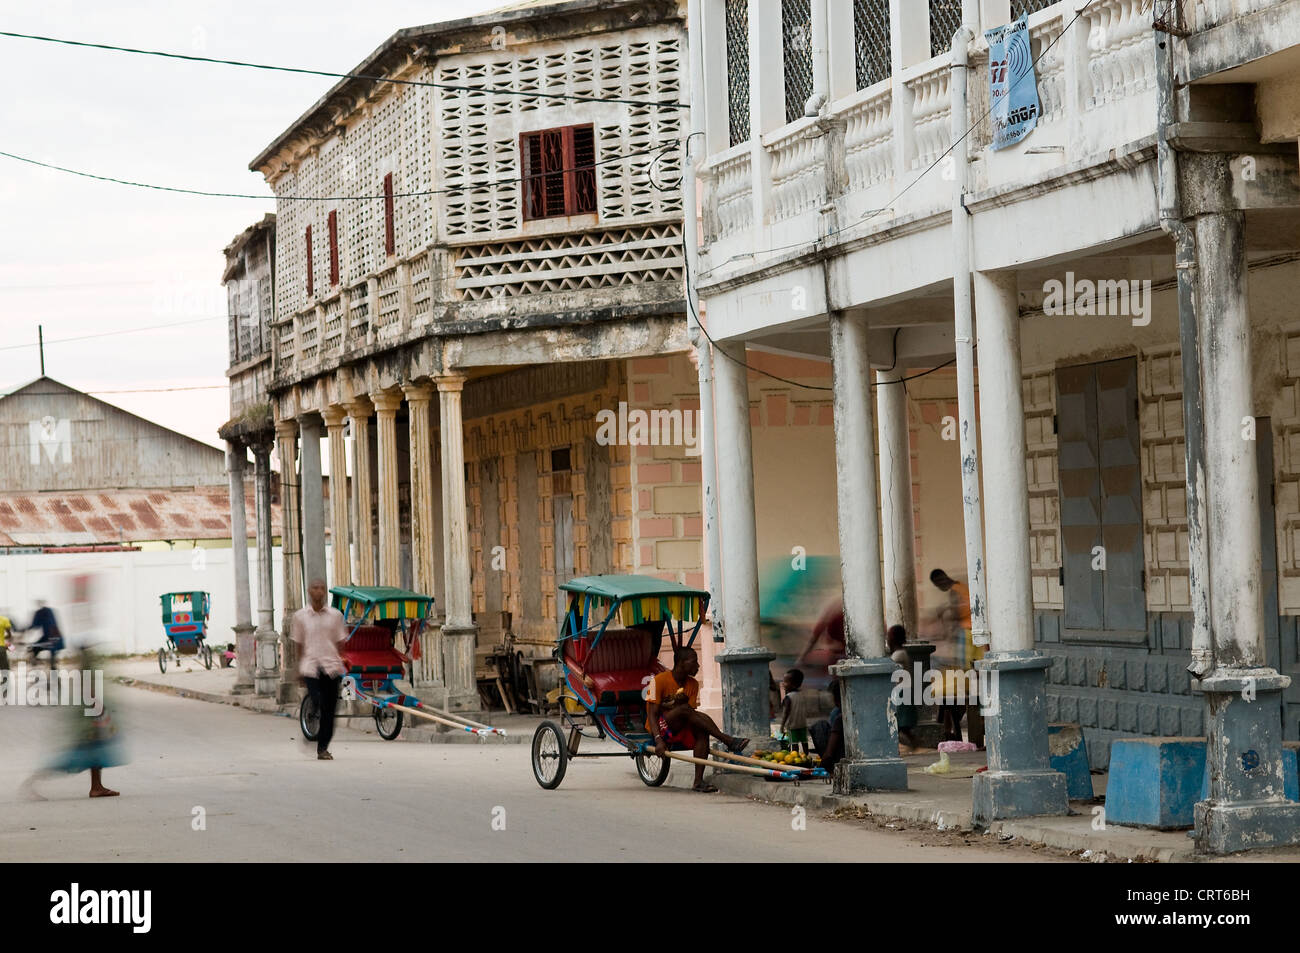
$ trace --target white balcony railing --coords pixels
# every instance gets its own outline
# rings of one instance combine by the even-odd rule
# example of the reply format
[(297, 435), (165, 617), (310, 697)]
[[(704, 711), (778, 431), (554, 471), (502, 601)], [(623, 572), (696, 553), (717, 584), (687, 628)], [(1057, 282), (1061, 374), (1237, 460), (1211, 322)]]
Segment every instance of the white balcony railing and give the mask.
[(951, 145), (951, 70), (950, 55), (946, 54), (927, 63), (924, 69), (911, 78), (905, 78), (903, 85), (906, 92), (905, 102), (910, 102), (910, 121), (913, 142), (908, 165), (909, 169), (924, 169), (933, 163)]
[(816, 135), (816, 119), (803, 119), (783, 128), (775, 135), (764, 138), (764, 145), (769, 157), (771, 172), (771, 197), (770, 219), (775, 222), (784, 220), (816, 207), (821, 203), (825, 191), (824, 172), (824, 138)]
[(862, 93), (841, 113), (846, 122), (845, 141), (845, 162), (849, 190), (862, 190), (886, 180), (892, 175), (893, 121), (893, 104), (892, 89), (886, 84), (880, 84)]
[[(988, 49), (981, 38), (972, 47), (967, 126), (974, 126), (968, 140), (973, 161), (971, 187), (975, 191), (1010, 185), (1154, 135), (1156, 122), (1153, 0), (1096, 0), (1077, 18), (1079, 0), (1062, 0), (1029, 16), (1040, 110), (1037, 128), (1019, 144), (992, 152), (988, 107)], [(941, 213), (951, 202), (951, 174), (935, 166), (952, 144), (951, 56), (947, 53), (908, 67), (886, 80), (830, 103), (831, 136), (841, 135), (842, 181), (831, 183), (841, 223), (875, 219), (878, 212), (892, 213), (877, 219), (881, 226), (896, 218)], [(803, 118), (761, 136), (762, 167), (753, 166), (754, 143), (742, 143), (710, 158), (701, 165), (707, 237), (705, 270), (728, 263), (736, 272), (755, 267), (754, 250), (791, 247), (822, 235), (819, 212), (825, 196), (828, 148), (826, 135), (815, 138), (817, 121)], [(1234, 5), (1234, 13), (1277, 0), (1203, 0), (1202, 7)], [(928, 176), (927, 187), (911, 188), (920, 176)]]

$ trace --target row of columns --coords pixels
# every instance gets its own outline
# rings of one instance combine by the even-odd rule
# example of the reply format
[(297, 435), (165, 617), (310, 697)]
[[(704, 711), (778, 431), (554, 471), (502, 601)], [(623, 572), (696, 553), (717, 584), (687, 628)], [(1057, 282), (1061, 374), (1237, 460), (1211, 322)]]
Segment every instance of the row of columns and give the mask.
[[(295, 699), (298, 682), (294, 646), (288, 635), (291, 616), (303, 603), (305, 580), (327, 576), (324, 529), (326, 524), (320, 443), (326, 435), (333, 483), (328, 518), (334, 546), (327, 572), (333, 585), (402, 586), (399, 459), (396, 418), (404, 398), (408, 404), (411, 547), (414, 589), (435, 599), (446, 620), (440, 628), (430, 623), (421, 636), (421, 656), (413, 675), (417, 691), (434, 704), (467, 711), (479, 705), (474, 671), (477, 629), (472, 612), (461, 401), (464, 377), (442, 376), (433, 381), (384, 390), (275, 423), (275, 439), (281, 463), (282, 539), (284, 591), (280, 631), (274, 630), (271, 580), (270, 443), (229, 444), (233, 546), (247, 546), (243, 488), (247, 449), (255, 456), (259, 585), (259, 624), (254, 631), (249, 606), (247, 561), (235, 559), (236, 608), (239, 667), (236, 690), (277, 696), (282, 703)], [(431, 407), (435, 391), (439, 397), (441, 473), (436, 472)], [(353, 439), (352, 494), (348, 494), (345, 429), (350, 419)], [(371, 415), (377, 435), (376, 486), (372, 486)], [(377, 499), (377, 527), (371, 513), (372, 493)], [(350, 551), (349, 536), (355, 538), (355, 569)]]
[[(1257, 456), (1241, 422), (1255, 418), (1243, 213), (1231, 208), (1210, 208), (1194, 216), (1206, 472), (1195, 477), (1206, 486), (1214, 665), (1198, 687), (1206, 697), (1210, 799), (1197, 804), (1195, 833), (1201, 848), (1217, 853), (1300, 841), (1300, 806), (1283, 798), (1279, 696), (1290, 680), (1268, 665), (1259, 567), (1261, 548)], [(889, 696), (894, 665), (886, 655), (884, 632), (895, 621), (915, 632), (916, 596), (906, 396), (899, 372), (876, 374), (881, 507), (877, 505), (867, 324), (862, 314), (830, 314), (838, 514), (847, 659), (839, 666), (847, 756), (834, 777), (837, 792), (908, 787)], [(1017, 282), (1015, 272), (973, 273), (980, 361), (979, 418), (986, 453), (982, 462), (986, 525), (998, 527), (998, 543), (986, 549), (990, 651), (979, 663), (984, 707), (989, 768), (973, 781), (973, 814), (980, 821), (1068, 812), (1065, 776), (1051, 769), (1046, 718), (1047, 657), (1035, 650)], [(758, 639), (757, 565), (748, 379), (743, 342), (718, 344), (715, 381), (719, 452), (720, 516), (726, 531), (721, 554), (728, 646), (723, 656), (724, 718), (728, 732), (766, 737), (769, 729), (766, 708), (767, 661)]]

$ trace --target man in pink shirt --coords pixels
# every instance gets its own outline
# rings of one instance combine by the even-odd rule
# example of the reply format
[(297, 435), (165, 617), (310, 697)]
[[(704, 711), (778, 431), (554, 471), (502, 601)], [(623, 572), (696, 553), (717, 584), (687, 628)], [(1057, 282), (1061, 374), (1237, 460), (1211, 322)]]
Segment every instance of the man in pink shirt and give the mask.
[(337, 647), (348, 637), (343, 615), (336, 609), (326, 605), (327, 587), (324, 579), (313, 579), (308, 587), (309, 605), (295, 611), (291, 623), (291, 637), (299, 645), (300, 671), (319, 713), (320, 719), (317, 747), (319, 760), (334, 760), (328, 749), (332, 736), (341, 679), (348, 669)]

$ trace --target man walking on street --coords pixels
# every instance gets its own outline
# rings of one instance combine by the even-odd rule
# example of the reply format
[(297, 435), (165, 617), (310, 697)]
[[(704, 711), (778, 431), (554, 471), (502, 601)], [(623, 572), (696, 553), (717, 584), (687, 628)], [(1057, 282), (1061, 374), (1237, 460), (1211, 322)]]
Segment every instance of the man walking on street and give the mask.
[(299, 670), (319, 714), (317, 745), (317, 760), (334, 760), (328, 749), (332, 737), (341, 678), (348, 668), (339, 653), (338, 646), (348, 637), (342, 612), (326, 605), (327, 589), (325, 579), (313, 579), (308, 587), (309, 605), (294, 612), (291, 623), (291, 637), (299, 646)]

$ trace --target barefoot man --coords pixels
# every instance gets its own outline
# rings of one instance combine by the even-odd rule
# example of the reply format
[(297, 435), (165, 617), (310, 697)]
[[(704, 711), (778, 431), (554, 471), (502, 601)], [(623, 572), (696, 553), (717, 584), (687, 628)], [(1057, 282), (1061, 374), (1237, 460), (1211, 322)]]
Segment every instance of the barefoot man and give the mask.
[[(739, 754), (749, 745), (749, 739), (733, 737), (722, 732), (712, 719), (698, 711), (700, 685), (694, 677), (700, 669), (696, 652), (690, 648), (682, 648), (675, 653), (675, 663), (673, 669), (657, 674), (647, 688), (647, 728), (653, 737), (656, 754), (664, 758), (670, 746), (677, 745), (693, 750), (695, 757), (707, 760), (710, 736), (716, 738), (734, 753)], [(693, 790), (704, 793), (715, 793), (719, 788), (704, 781), (704, 764), (696, 764)]]

